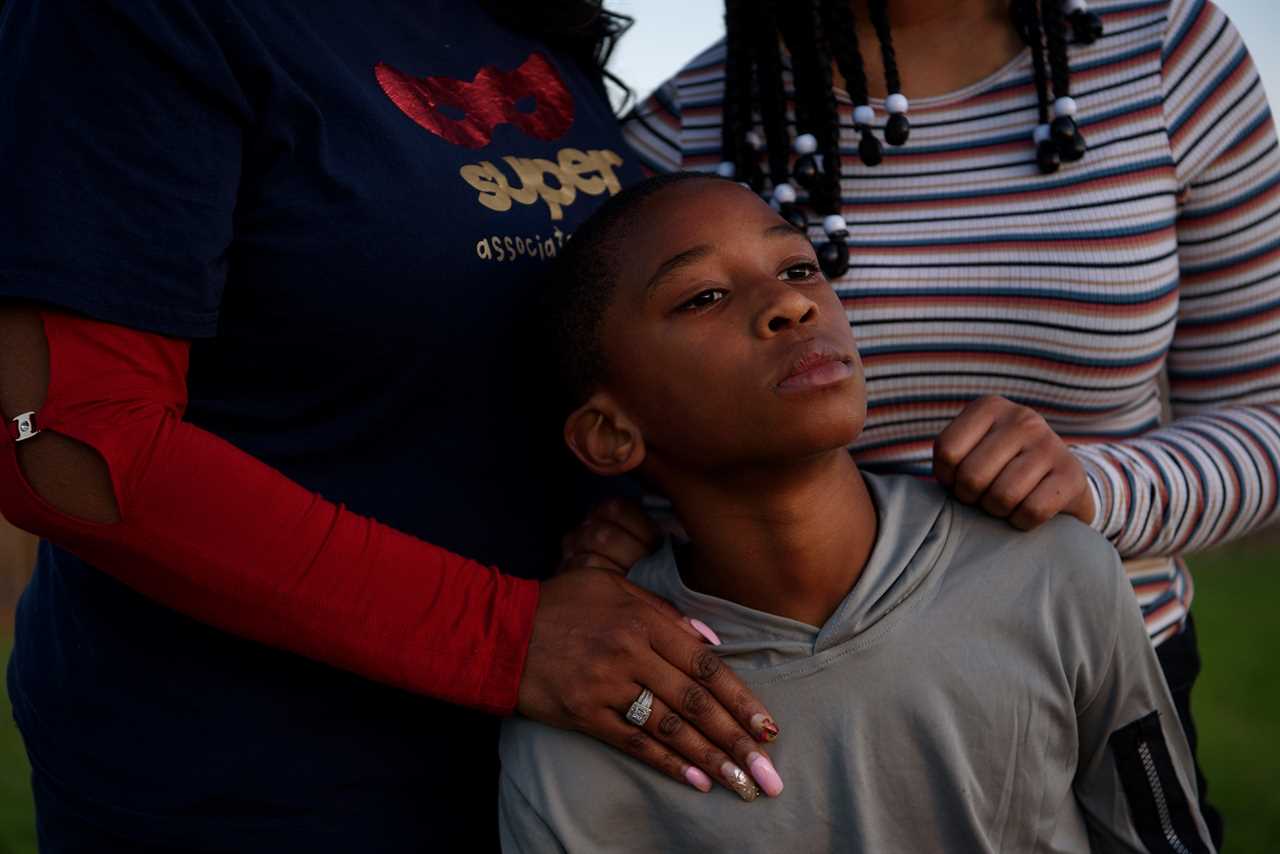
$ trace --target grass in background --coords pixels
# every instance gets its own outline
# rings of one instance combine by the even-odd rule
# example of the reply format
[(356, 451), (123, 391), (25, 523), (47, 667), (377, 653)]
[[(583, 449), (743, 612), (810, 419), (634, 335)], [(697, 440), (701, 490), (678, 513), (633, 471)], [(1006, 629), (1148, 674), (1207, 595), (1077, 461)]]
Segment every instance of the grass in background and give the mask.
[(1242, 545), (1218, 550), (1190, 559), (1197, 594), (1193, 605), (1203, 664), (1202, 674), (1193, 691), (1193, 712), (1199, 731), (1201, 761), (1208, 781), (1210, 800), (1225, 816), (1224, 849), (1229, 852), (1268, 852), (1280, 850), (1280, 657), (1280, 624), (1275, 611), (1280, 602), (1280, 545)]
[[(1280, 546), (1241, 545), (1222, 549), (1191, 559), (1196, 586), (1195, 611), (1205, 669), (1193, 693), (1195, 713), (1200, 732), (1200, 753), (1210, 784), (1211, 799), (1226, 816), (1227, 851), (1247, 854), (1280, 850), (1280, 656), (1280, 621), (1274, 613), (1280, 598)], [(11, 719), (7, 695), (2, 695), (0, 716), (0, 854), (36, 854), (26, 754)], [(0, 635), (0, 660), (7, 661), (11, 639)]]
[[(36, 854), (36, 846), (30, 785), (28, 759), (12, 718), (7, 692), (0, 692), (0, 785), (0, 854)], [(0, 655), (7, 663), (12, 640), (7, 632), (0, 636)]]

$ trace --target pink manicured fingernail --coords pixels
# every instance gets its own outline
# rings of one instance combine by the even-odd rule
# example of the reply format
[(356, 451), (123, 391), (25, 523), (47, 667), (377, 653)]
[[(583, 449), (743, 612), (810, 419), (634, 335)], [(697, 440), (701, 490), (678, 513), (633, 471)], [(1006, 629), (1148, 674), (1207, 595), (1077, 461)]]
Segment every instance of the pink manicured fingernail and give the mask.
[(721, 645), (721, 641), (716, 633), (708, 626), (700, 620), (689, 618), (688, 623), (711, 644), (717, 646)]
[(748, 765), (755, 780), (767, 795), (771, 797), (776, 797), (782, 792), (784, 785), (776, 770), (768, 758), (761, 753), (753, 752), (748, 755)]
[(693, 766), (689, 766), (684, 772), (684, 776), (691, 786), (705, 793), (710, 791), (712, 786), (712, 781), (703, 771)]

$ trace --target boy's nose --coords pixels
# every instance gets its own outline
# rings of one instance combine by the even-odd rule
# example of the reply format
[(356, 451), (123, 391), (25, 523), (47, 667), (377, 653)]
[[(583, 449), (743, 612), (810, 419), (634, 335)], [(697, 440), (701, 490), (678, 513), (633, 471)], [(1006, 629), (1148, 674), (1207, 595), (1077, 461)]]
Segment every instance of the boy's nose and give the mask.
[(757, 316), (756, 332), (762, 337), (768, 338), (799, 326), (807, 325), (816, 319), (818, 312), (818, 305), (795, 288), (779, 283), (776, 290)]

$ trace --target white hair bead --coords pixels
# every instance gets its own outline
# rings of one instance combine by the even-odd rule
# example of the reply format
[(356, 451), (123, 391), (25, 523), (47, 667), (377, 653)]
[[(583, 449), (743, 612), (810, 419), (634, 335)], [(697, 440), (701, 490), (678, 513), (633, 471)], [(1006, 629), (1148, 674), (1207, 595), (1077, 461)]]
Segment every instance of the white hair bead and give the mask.
[(733, 178), (736, 173), (736, 168), (734, 163), (730, 161), (721, 161), (717, 166), (716, 171), (719, 176), (726, 178)]
[(817, 141), (815, 135), (808, 133), (797, 135), (793, 143), (793, 148), (796, 154), (801, 155), (811, 154), (817, 150)]
[(764, 150), (765, 145), (765, 141), (759, 132), (753, 129), (746, 133), (744, 139), (749, 147), (756, 151)]
[(1033, 141), (1037, 144), (1041, 143), (1050, 139), (1050, 126), (1047, 124), (1038, 124), (1033, 131)]
[(1055, 117), (1065, 116), (1074, 117), (1077, 112), (1077, 105), (1075, 100), (1070, 97), (1060, 97), (1053, 102), (1053, 112)]
[(781, 204), (787, 204), (794, 203), (797, 197), (795, 189), (790, 183), (783, 182), (774, 187), (772, 196), (773, 200)]
[(1061, 7), (1064, 15), (1070, 15), (1076, 12), (1086, 12), (1088, 8), (1086, 0), (1062, 0)]
[(875, 110), (869, 105), (859, 105), (854, 108), (853, 115), (854, 124), (869, 126), (875, 122)]
[(909, 108), (909, 101), (901, 92), (896, 92), (888, 95), (885, 100), (885, 109), (890, 114), (906, 114)]
[(838, 214), (830, 214), (823, 218), (823, 227), (824, 231), (829, 237), (843, 232), (847, 235), (848, 229), (847, 224), (844, 218)]

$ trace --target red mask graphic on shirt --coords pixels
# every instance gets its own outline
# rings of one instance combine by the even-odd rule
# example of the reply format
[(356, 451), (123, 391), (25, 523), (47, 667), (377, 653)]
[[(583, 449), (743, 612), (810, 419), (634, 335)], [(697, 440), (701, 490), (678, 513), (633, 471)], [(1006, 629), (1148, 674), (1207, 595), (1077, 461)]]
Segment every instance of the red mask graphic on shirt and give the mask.
[[(383, 91), (398, 108), (426, 130), (456, 145), (478, 150), (488, 144), (496, 127), (508, 122), (536, 139), (553, 140), (562, 136), (572, 124), (574, 116), (573, 98), (552, 64), (540, 53), (534, 52), (515, 71), (504, 71), (490, 66), (482, 67), (470, 82), (440, 76), (415, 78), (384, 63), (375, 65), (375, 75)], [(517, 102), (532, 97), (534, 106), (530, 112), (518, 109)], [(454, 118), (444, 112), (445, 107), (464, 114), (462, 118)]]

